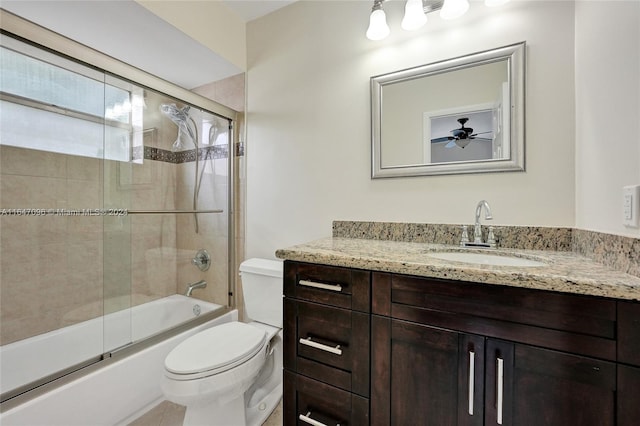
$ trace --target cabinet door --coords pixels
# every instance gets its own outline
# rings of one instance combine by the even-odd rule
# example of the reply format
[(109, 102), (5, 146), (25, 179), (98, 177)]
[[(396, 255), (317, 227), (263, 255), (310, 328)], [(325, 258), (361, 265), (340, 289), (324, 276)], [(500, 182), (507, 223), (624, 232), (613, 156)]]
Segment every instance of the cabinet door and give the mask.
[(372, 424), (379, 425), (482, 425), (483, 417), (482, 404), (484, 339), (477, 336), (466, 335), (446, 330), (398, 320), (374, 316), (372, 320), (372, 391), (371, 418)]
[(485, 408), (487, 425), (528, 425), (563, 426), (567, 425), (596, 426), (615, 425), (616, 368), (614, 363), (594, 359), (530, 346), (488, 339), (486, 347), (486, 387)]
[(640, 405), (639, 401), (640, 389), (640, 368), (618, 365), (618, 388), (617, 411), (618, 415), (617, 420), (617, 426), (635, 426), (640, 424)]

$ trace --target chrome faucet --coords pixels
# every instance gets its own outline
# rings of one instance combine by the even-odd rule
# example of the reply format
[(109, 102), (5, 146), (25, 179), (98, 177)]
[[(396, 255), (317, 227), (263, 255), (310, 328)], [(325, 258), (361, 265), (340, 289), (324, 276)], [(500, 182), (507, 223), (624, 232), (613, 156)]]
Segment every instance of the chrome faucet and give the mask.
[(477, 205), (475, 214), (474, 235), (473, 242), (470, 242), (467, 233), (467, 225), (462, 225), (462, 235), (460, 245), (464, 247), (487, 247), (496, 248), (497, 245), (492, 226), (489, 227), (488, 235), (486, 243), (482, 241), (482, 229), (480, 221), (480, 218), (483, 206), (485, 210), (485, 220), (491, 220), (493, 219), (490, 206), (486, 200), (480, 200)]
[(491, 212), (490, 206), (486, 200), (480, 200), (477, 205), (475, 214), (474, 237), (474, 244), (483, 244), (482, 237), (482, 233), (480, 221), (480, 217), (482, 210), (483, 205), (485, 209), (485, 220), (492, 220), (493, 218)]
[(185, 296), (190, 297), (194, 289), (205, 288), (207, 287), (207, 283), (204, 279), (194, 283), (188, 284), (185, 294)]

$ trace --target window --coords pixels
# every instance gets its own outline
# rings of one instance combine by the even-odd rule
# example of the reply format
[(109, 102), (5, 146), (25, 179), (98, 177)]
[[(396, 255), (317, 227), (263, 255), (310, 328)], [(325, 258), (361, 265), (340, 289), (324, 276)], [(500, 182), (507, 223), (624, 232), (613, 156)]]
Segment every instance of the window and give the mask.
[[(141, 114), (135, 110), (143, 108), (129, 89), (122, 87), (128, 84), (107, 76), (103, 73), (3, 35), (0, 50), (0, 144), (66, 154), (125, 161), (130, 161), (132, 157), (132, 135), (136, 129), (134, 123)], [(105, 82), (107, 78), (115, 83), (110, 85)]]

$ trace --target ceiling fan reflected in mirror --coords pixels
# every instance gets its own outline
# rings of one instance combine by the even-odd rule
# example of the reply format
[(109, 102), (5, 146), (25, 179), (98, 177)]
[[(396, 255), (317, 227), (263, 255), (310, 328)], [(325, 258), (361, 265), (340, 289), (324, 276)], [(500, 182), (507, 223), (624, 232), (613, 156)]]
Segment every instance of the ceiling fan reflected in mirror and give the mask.
[(456, 146), (464, 149), (472, 140), (480, 140), (489, 141), (493, 139), (489, 138), (478, 138), (477, 135), (491, 133), (494, 131), (489, 131), (473, 133), (473, 128), (465, 127), (466, 122), (470, 119), (464, 117), (456, 119), (462, 127), (451, 130), (452, 136), (448, 136), (431, 139), (431, 143), (448, 142), (445, 148), (452, 148)]

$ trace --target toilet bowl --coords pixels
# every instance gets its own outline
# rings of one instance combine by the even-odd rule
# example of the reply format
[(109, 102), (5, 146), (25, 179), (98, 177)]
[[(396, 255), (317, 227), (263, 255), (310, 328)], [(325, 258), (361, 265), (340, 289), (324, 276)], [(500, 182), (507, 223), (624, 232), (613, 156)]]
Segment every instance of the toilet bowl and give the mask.
[(262, 425), (282, 397), (282, 262), (263, 259), (249, 259), (240, 266), (247, 315), (253, 320), (248, 323), (235, 321), (219, 325), (200, 332), (179, 344), (166, 356), (162, 390), (167, 400), (186, 406), (184, 425), (220, 425), (229, 426)]

